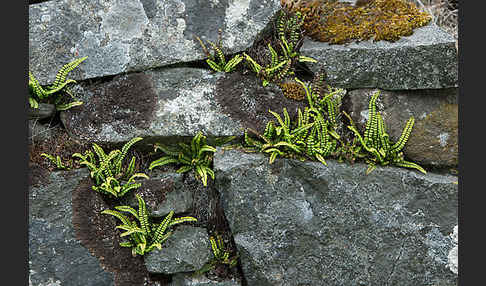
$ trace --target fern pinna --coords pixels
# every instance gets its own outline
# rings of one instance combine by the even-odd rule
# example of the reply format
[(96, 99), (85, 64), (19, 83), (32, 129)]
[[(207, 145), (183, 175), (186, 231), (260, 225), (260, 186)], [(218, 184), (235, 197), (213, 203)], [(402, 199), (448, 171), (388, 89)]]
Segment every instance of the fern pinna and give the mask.
[(402, 150), (407, 142), (412, 130), (414, 123), (414, 119), (412, 116), (407, 122), (398, 141), (392, 144), (386, 131), (386, 127), (383, 119), (380, 113), (376, 109), (376, 101), (381, 92), (378, 91), (372, 95), (369, 104), (369, 117), (365, 126), (364, 136), (360, 134), (355, 126), (348, 126), (348, 128), (354, 132), (363, 148), (370, 154), (365, 158), (369, 165), (367, 172), (368, 174), (375, 168), (376, 164), (385, 165), (391, 164), (397, 166), (416, 169), (425, 174), (426, 172), (422, 167), (415, 163), (411, 162), (405, 160)]
[(85, 165), (90, 171), (90, 175), (94, 182), (93, 190), (103, 193), (112, 195), (115, 197), (123, 197), (128, 191), (141, 187), (140, 183), (135, 182), (135, 178), (143, 178), (148, 179), (149, 177), (143, 173), (135, 173), (135, 157), (134, 155), (124, 169), (123, 167), (123, 163), (129, 149), (137, 142), (138, 142), (144, 139), (140, 137), (135, 137), (125, 143), (121, 150), (117, 149), (111, 151), (107, 155), (105, 152), (100, 146), (95, 143), (91, 144), (94, 151), (86, 150), (84, 154), (78, 153), (73, 154), (72, 157), (76, 158), (80, 161), (80, 165)]
[(156, 160), (152, 161), (149, 167), (150, 170), (157, 167), (172, 163), (182, 165), (177, 171), (179, 173), (184, 173), (193, 170), (197, 179), (201, 179), (204, 186), (207, 186), (208, 178), (208, 174), (214, 181), (214, 173), (211, 167), (213, 153), (216, 152), (216, 148), (205, 143), (207, 139), (201, 132), (198, 132), (191, 141), (190, 145), (182, 142), (178, 143), (179, 148), (175, 149), (159, 143), (155, 144), (154, 147), (155, 151), (160, 150), (167, 155)]
[[(132, 248), (132, 254), (133, 256), (146, 254), (156, 248), (161, 250), (163, 242), (167, 240), (172, 233), (169, 229), (174, 225), (186, 222), (197, 221), (197, 219), (189, 216), (185, 217), (173, 218), (174, 214), (173, 210), (159, 223), (152, 222), (150, 219), (145, 202), (137, 193), (136, 197), (138, 201), (138, 211), (129, 206), (118, 206), (114, 208), (117, 210), (105, 210), (101, 213), (114, 216), (122, 222), (122, 224), (115, 227), (124, 231), (119, 237), (128, 237), (128, 241), (121, 242), (119, 246)], [(130, 214), (133, 218), (132, 220), (121, 212)]]
[(214, 257), (200, 269), (195, 274), (201, 274), (211, 270), (215, 268), (219, 264), (227, 265), (231, 268), (236, 266), (237, 262), (238, 255), (234, 255), (230, 257), (230, 252), (225, 246), (221, 235), (217, 234), (214, 236), (210, 236), (210, 241), (211, 247)]
[(65, 104), (66, 99), (62, 96), (61, 91), (64, 91), (72, 97), (73, 96), (67, 87), (68, 84), (77, 82), (67, 78), (68, 73), (75, 69), (80, 64), (88, 57), (84, 57), (82, 58), (76, 59), (69, 63), (64, 65), (57, 73), (54, 83), (46, 88), (42, 87), (38, 81), (29, 70), (29, 82), (28, 80), (30, 94), (29, 101), (31, 108), (38, 108), (39, 102), (47, 103), (51, 103), (55, 105), (57, 110), (65, 110), (82, 104), (82, 102), (76, 100)]

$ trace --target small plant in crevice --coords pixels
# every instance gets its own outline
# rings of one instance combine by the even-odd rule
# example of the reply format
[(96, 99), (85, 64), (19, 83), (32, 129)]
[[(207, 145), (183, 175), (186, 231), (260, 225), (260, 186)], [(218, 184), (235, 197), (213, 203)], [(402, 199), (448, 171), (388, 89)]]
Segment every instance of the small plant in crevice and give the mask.
[(195, 174), (196, 179), (201, 179), (204, 186), (207, 186), (208, 178), (208, 174), (214, 181), (214, 173), (211, 167), (213, 154), (216, 150), (216, 148), (205, 143), (207, 139), (200, 131), (192, 139), (190, 145), (182, 142), (178, 143), (179, 148), (172, 148), (157, 142), (154, 146), (155, 151), (160, 150), (167, 155), (155, 160), (150, 163), (149, 170), (161, 166), (172, 163), (182, 165), (177, 171), (177, 173), (184, 173), (193, 170)]
[(115, 197), (123, 197), (128, 191), (141, 187), (140, 183), (135, 182), (135, 178), (143, 178), (148, 179), (149, 177), (143, 173), (135, 173), (135, 156), (132, 157), (128, 164), (124, 164), (124, 160), (130, 148), (137, 142), (144, 139), (140, 137), (135, 137), (125, 143), (121, 150), (117, 149), (111, 151), (107, 155), (105, 152), (100, 146), (95, 143), (91, 144), (94, 151), (86, 150), (84, 154), (78, 153), (73, 154), (71, 157), (78, 158), (80, 165), (85, 165), (90, 171), (90, 175), (94, 182), (92, 189), (101, 193), (113, 195)]
[(209, 52), (206, 46), (200, 38), (196, 36), (196, 38), (199, 42), (203, 50), (207, 57), (206, 62), (214, 71), (219, 72), (232, 72), (239, 63), (243, 60), (243, 56), (240, 54), (236, 55), (228, 61), (226, 61), (226, 58), (222, 50), (221, 43), (221, 30), (219, 30), (219, 37), (218, 44), (213, 43), (212, 41), (208, 40), (207, 41), (211, 46), (213, 53)]
[(57, 73), (54, 83), (47, 87), (42, 87), (38, 81), (29, 70), (29, 103), (32, 109), (38, 108), (39, 103), (53, 103), (58, 111), (70, 109), (71, 108), (82, 104), (82, 102), (77, 100), (66, 103), (66, 97), (63, 96), (63, 91), (73, 98), (74, 97), (68, 88), (68, 84), (75, 83), (77, 82), (75, 80), (67, 78), (68, 73), (75, 69), (80, 64), (88, 57), (83, 57), (64, 65)]
[(237, 264), (238, 254), (231, 256), (230, 250), (225, 246), (221, 235), (215, 233), (215, 236), (210, 236), (209, 240), (210, 240), (211, 247), (214, 257), (208, 262), (200, 269), (195, 272), (196, 276), (202, 274), (214, 269), (220, 265), (226, 265), (230, 268), (235, 267)]
[[(146, 205), (143, 199), (136, 193), (136, 197), (138, 201), (138, 211), (129, 206), (116, 206), (114, 210), (105, 210), (100, 213), (114, 216), (122, 222), (122, 224), (115, 227), (124, 231), (119, 237), (128, 237), (128, 240), (120, 243), (120, 246), (132, 248), (132, 254), (133, 256), (146, 254), (156, 248), (161, 250), (163, 242), (167, 240), (172, 233), (169, 228), (174, 225), (186, 222), (197, 221), (197, 219), (189, 216), (185, 217), (173, 218), (174, 214), (173, 210), (159, 223), (152, 222), (149, 217)], [(124, 212), (129, 214), (135, 219), (131, 219), (120, 212)]]
[(70, 167), (69, 167), (63, 163), (62, 162), (61, 157), (58, 155), (55, 157), (52, 155), (45, 153), (41, 153), (40, 156), (44, 157), (48, 160), (53, 164), (55, 165), (57, 169), (62, 170), (70, 170)]
[(275, 27), (269, 38), (252, 47), (246, 52), (242, 53), (245, 59), (247, 64), (251, 69), (262, 81), (262, 85), (265, 86), (272, 82), (277, 84), (282, 81), (287, 77), (295, 74), (295, 67), (297, 63), (304, 62), (317, 62), (315, 59), (301, 55), (299, 51), (303, 38), (301, 27), (304, 18), (298, 13), (290, 15), (281, 9), (275, 21)]
[(409, 168), (413, 168), (425, 174), (426, 172), (422, 167), (415, 163), (411, 162), (405, 160), (402, 150), (407, 142), (412, 130), (414, 123), (414, 117), (411, 117), (407, 122), (398, 141), (394, 143), (390, 142), (389, 136), (386, 131), (386, 127), (383, 119), (380, 113), (376, 111), (376, 101), (380, 93), (379, 91), (372, 95), (369, 104), (369, 117), (365, 127), (364, 135), (362, 136), (354, 126), (348, 126), (349, 129), (354, 132), (364, 150), (368, 152), (366, 160), (369, 165), (367, 172), (368, 173), (372, 172), (377, 164), (384, 166), (389, 164)]

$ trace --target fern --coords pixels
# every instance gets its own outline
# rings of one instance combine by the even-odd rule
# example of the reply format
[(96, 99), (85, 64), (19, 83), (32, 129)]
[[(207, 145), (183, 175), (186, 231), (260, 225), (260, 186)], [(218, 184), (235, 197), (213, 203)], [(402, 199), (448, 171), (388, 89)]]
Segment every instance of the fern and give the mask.
[(405, 161), (402, 150), (404, 147), (412, 131), (414, 123), (414, 118), (412, 117), (408, 120), (404, 129), (399, 139), (396, 143), (392, 144), (389, 139), (384, 121), (380, 113), (376, 109), (376, 101), (380, 93), (376, 92), (371, 97), (369, 105), (369, 116), (365, 126), (364, 137), (360, 134), (355, 126), (347, 126), (357, 137), (361, 145), (368, 154), (366, 158), (369, 165), (367, 172), (369, 174), (374, 169), (377, 164), (384, 166), (385, 165), (392, 164), (400, 167), (413, 168), (425, 174), (426, 172), (423, 168), (416, 163)]
[(217, 234), (215, 236), (210, 236), (209, 240), (214, 257), (202, 267), (197, 271), (195, 273), (196, 275), (200, 275), (213, 269), (218, 265), (227, 265), (231, 268), (237, 266), (237, 261), (238, 255), (234, 255), (230, 257), (231, 253), (225, 246), (221, 235)]
[(208, 57), (205, 62), (215, 71), (218, 72), (232, 72), (236, 67), (243, 59), (243, 56), (239, 54), (236, 55), (227, 62), (221, 47), (213, 42), (208, 40), (208, 42), (211, 46), (215, 54), (211, 54), (208, 50), (206, 46), (199, 37), (196, 37), (203, 49), (203, 50)]
[(72, 157), (78, 159), (80, 165), (85, 165), (90, 171), (90, 175), (94, 182), (93, 190), (116, 197), (122, 197), (129, 191), (138, 188), (142, 184), (134, 182), (136, 178), (143, 178), (148, 179), (149, 177), (143, 173), (135, 173), (135, 157), (133, 156), (125, 169), (123, 169), (123, 162), (130, 148), (136, 143), (144, 139), (140, 137), (135, 137), (124, 144), (121, 150), (116, 149), (107, 154), (100, 146), (95, 143), (91, 144), (94, 151), (86, 150), (84, 154), (78, 153), (73, 154)]
[(154, 145), (154, 151), (160, 150), (167, 155), (155, 160), (150, 163), (149, 170), (169, 164), (173, 164), (183, 165), (176, 171), (179, 173), (184, 173), (193, 170), (195, 174), (196, 179), (201, 179), (204, 186), (207, 186), (208, 180), (208, 174), (214, 181), (214, 173), (210, 166), (212, 162), (212, 153), (216, 152), (216, 148), (205, 143), (207, 139), (201, 132), (198, 132), (191, 141), (190, 145), (180, 142), (178, 149), (172, 149), (159, 143)]
[(68, 74), (84, 61), (87, 57), (76, 59), (69, 63), (64, 65), (57, 73), (53, 84), (45, 88), (42, 87), (32, 73), (29, 70), (29, 86), (30, 92), (29, 103), (32, 108), (38, 108), (38, 102), (47, 103), (53, 103), (58, 111), (70, 109), (71, 108), (83, 104), (82, 102), (76, 100), (69, 103), (62, 103), (65, 99), (60, 92), (64, 91), (72, 96), (66, 86), (77, 81), (67, 78)]
[[(136, 196), (138, 203), (138, 211), (129, 206), (118, 206), (114, 208), (119, 211), (111, 210), (105, 210), (100, 213), (111, 215), (119, 219), (123, 224), (115, 227), (124, 231), (119, 237), (128, 237), (128, 241), (121, 242), (119, 246), (132, 248), (132, 254), (133, 256), (146, 254), (156, 248), (160, 250), (164, 241), (168, 239), (172, 232), (167, 230), (173, 225), (186, 222), (197, 221), (197, 219), (193, 217), (187, 217), (173, 218), (174, 212), (173, 210), (164, 218), (162, 222), (158, 224), (151, 221), (146, 206), (145, 202), (137, 193)], [(131, 219), (118, 211), (129, 213), (134, 219)]]
[(57, 169), (62, 170), (69, 170), (70, 168), (63, 164), (61, 159), (59, 155), (55, 155), (57, 156), (55, 157), (52, 155), (44, 153), (42, 153), (41, 156), (46, 158), (47, 159), (55, 165)]

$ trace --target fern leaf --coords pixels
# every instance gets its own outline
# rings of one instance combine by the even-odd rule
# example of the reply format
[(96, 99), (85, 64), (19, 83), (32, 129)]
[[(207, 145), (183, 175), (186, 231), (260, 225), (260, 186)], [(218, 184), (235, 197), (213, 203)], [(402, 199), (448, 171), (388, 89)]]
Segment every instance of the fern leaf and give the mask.
[(299, 62), (306, 62), (317, 63), (317, 60), (314, 59), (310, 57), (304, 56), (299, 56), (298, 59)]
[(149, 235), (150, 233), (150, 226), (148, 220), (148, 214), (144, 200), (137, 194), (135, 195), (138, 201), (138, 214), (141, 227), (142, 230), (145, 235)]
[(131, 225), (132, 223), (126, 216), (117, 211), (112, 210), (108, 209), (106, 210), (104, 210), (100, 213), (104, 214), (108, 214), (114, 216), (120, 220), (124, 225)]
[(405, 127), (398, 141), (391, 147), (391, 151), (394, 152), (398, 152), (403, 149), (405, 145), (409, 138), (410, 134), (411, 134), (414, 123), (414, 117), (411, 117), (407, 122)]
[(419, 165), (415, 163), (403, 160), (402, 161), (395, 163), (395, 165), (401, 167), (412, 168), (416, 169), (424, 174), (428, 173)]
[(253, 60), (250, 56), (245, 53), (243, 53), (243, 56), (245, 56), (246, 61), (250, 63), (253, 70), (255, 72), (258, 74), (262, 69), (261, 65), (260, 65)]
[(224, 70), (226, 72), (231, 72), (236, 66), (237, 65), (243, 60), (243, 56), (241, 55), (236, 55), (225, 65)]
[(29, 85), (34, 93), (34, 94), (39, 100), (43, 100), (47, 98), (47, 96), (46, 92), (42, 87), (38, 81), (29, 70)]
[(51, 89), (55, 89), (66, 82), (66, 78), (69, 72), (70, 72), (85, 60), (87, 59), (87, 56), (82, 58), (76, 59), (69, 63), (64, 65), (58, 72), (56, 76), (55, 80), (52, 86), (51, 85)]
[(163, 237), (163, 235), (171, 220), (174, 214), (174, 211), (170, 211), (159, 225), (155, 231), (153, 236), (152, 243), (152, 244), (156, 243), (160, 243)]
[(218, 57), (220, 62), (220, 66), (224, 67), (226, 64), (226, 60), (224, 55), (220, 47), (219, 47), (215, 44), (212, 42), (208, 40), (208, 41), (212, 47)]
[(79, 106), (83, 104), (83, 102), (81, 101), (74, 101), (66, 104), (62, 104), (56, 105), (56, 110), (58, 111), (62, 111), (67, 110), (76, 106)]
[(39, 103), (32, 97), (29, 97), (28, 100), (29, 100), (29, 104), (31, 108), (36, 109), (39, 107)]
[(172, 163), (179, 163), (179, 160), (169, 157), (162, 157), (158, 159), (151, 162), (149, 166), (149, 170), (151, 170), (156, 167), (161, 166)]
[(206, 61), (207, 63), (214, 71), (219, 72), (223, 72), (224, 70), (225, 69), (217, 64), (217, 63), (210, 59), (207, 59)]
[(183, 217), (175, 218), (170, 221), (169, 226), (176, 225), (174, 224), (179, 224), (184, 222), (188, 222), (197, 221), (197, 219), (193, 217), (187, 216), (188, 217)]
[(117, 210), (129, 213), (134, 216), (138, 221), (139, 219), (139, 217), (137, 211), (133, 208), (129, 206), (116, 206), (115, 209), (117, 209)]

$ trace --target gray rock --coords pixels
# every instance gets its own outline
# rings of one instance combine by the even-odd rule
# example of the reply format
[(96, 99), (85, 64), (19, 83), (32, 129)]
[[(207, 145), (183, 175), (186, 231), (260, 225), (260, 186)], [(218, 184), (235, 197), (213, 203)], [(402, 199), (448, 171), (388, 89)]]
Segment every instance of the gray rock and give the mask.
[[(390, 137), (394, 143), (398, 140), (408, 119), (412, 116), (415, 118), (415, 123), (408, 141), (403, 150), (406, 157), (417, 163), (433, 166), (450, 167), (457, 167), (458, 163), (458, 88), (448, 88), (450, 89), (404, 91), (386, 91), (382, 90), (377, 100), (378, 111), (382, 114)], [(368, 105), (370, 96), (378, 90), (361, 89), (348, 92), (347, 96), (349, 113), (358, 127), (363, 132), (365, 124), (368, 118)]]
[(126, 203), (136, 209), (138, 208), (138, 201), (135, 196), (135, 194), (140, 195), (145, 202), (150, 215), (154, 217), (162, 217), (166, 215), (171, 211), (178, 213), (186, 212), (192, 207), (193, 201), (192, 192), (184, 188), (183, 181), (183, 175), (173, 172), (165, 172), (161, 173), (149, 174), (150, 179), (140, 179), (141, 186), (137, 189), (126, 194), (123, 199)]
[(198, 227), (194, 227), (185, 225), (180, 225), (164, 243), (161, 250), (155, 249), (144, 256), (145, 264), (149, 273), (156, 273), (171, 274), (181, 272), (186, 272), (195, 271), (201, 268), (212, 256), (208, 234), (206, 229)]
[(458, 219), (457, 177), (429, 173), (425, 175), (412, 170), (390, 167), (379, 167), (370, 174), (365, 176), (366, 165), (359, 163), (351, 165), (328, 160), (326, 166), (317, 162), (302, 162), (297, 160), (277, 159), (272, 165), (268, 165), (268, 158), (260, 154), (247, 154), (235, 150), (222, 152), (218, 150), (214, 156), (215, 185), (221, 193), (222, 204), (240, 254), (243, 273), (249, 285), (436, 285), (457, 285), (457, 276), (447, 266), (449, 252), (454, 246), (449, 236)]
[(50, 174), (49, 181), (46, 185), (37, 187), (29, 187), (29, 285), (66, 285), (70, 286), (101, 285), (113, 285), (113, 274), (103, 271), (98, 260), (90, 254), (88, 250), (76, 240), (72, 223), (71, 192), (83, 178), (89, 176), (89, 172), (85, 169), (77, 169), (79, 170), (54, 172)]
[(260, 81), (252, 74), (244, 76), (239, 73), (213, 73), (204, 69), (184, 68), (168, 68), (117, 76), (110, 81), (90, 84), (84, 83), (77, 86), (73, 90), (84, 103), (83, 105), (61, 112), (61, 119), (70, 136), (83, 140), (102, 142), (120, 142), (127, 141), (136, 136), (141, 136), (148, 139), (160, 137), (193, 136), (199, 131), (208, 136), (242, 136), (245, 128), (250, 127), (262, 131), (267, 121), (276, 119), (267, 111), (270, 109), (281, 114), (284, 106), (293, 117), (297, 112), (297, 107), (304, 107), (304, 101), (298, 102), (285, 97), (277, 86), (272, 84), (263, 89)]
[(241, 286), (241, 281), (234, 279), (230, 280), (218, 281), (211, 280), (203, 275), (196, 276), (192, 273), (177, 273), (172, 276), (172, 282), (169, 286)]
[(330, 85), (347, 89), (358, 88), (378, 88), (390, 90), (431, 89), (458, 87), (458, 56), (453, 37), (434, 25), (431, 24), (414, 30), (412, 36), (404, 37), (395, 42), (381, 41), (375, 42), (369, 41), (355, 42), (344, 45), (331, 45), (327, 43), (314, 41), (306, 37), (300, 52), (304, 55), (317, 59), (318, 63), (308, 65), (313, 72), (317, 72), (322, 65), (327, 72)]
[(29, 119), (41, 119), (48, 118), (54, 115), (56, 111), (56, 108), (54, 104), (39, 103), (39, 104), (38, 108), (33, 108), (29, 107)]
[(253, 37), (265, 26), (268, 20), (280, 7), (279, 0), (213, 0), (209, 1), (177, 0), (160, 1), (150, 0), (127, 0), (123, 1), (95, 0), (84, 0), (78, 1), (63, 0), (51, 1), (29, 6), (29, 68), (42, 85), (53, 82), (57, 71), (65, 64), (76, 58), (87, 56), (89, 57), (69, 75), (76, 80), (86, 79), (118, 74), (130, 71), (138, 71), (170, 64), (204, 59), (206, 57), (195, 36), (216, 41), (218, 36), (218, 29), (222, 29), (223, 46), (227, 54), (241, 51), (251, 45)]

